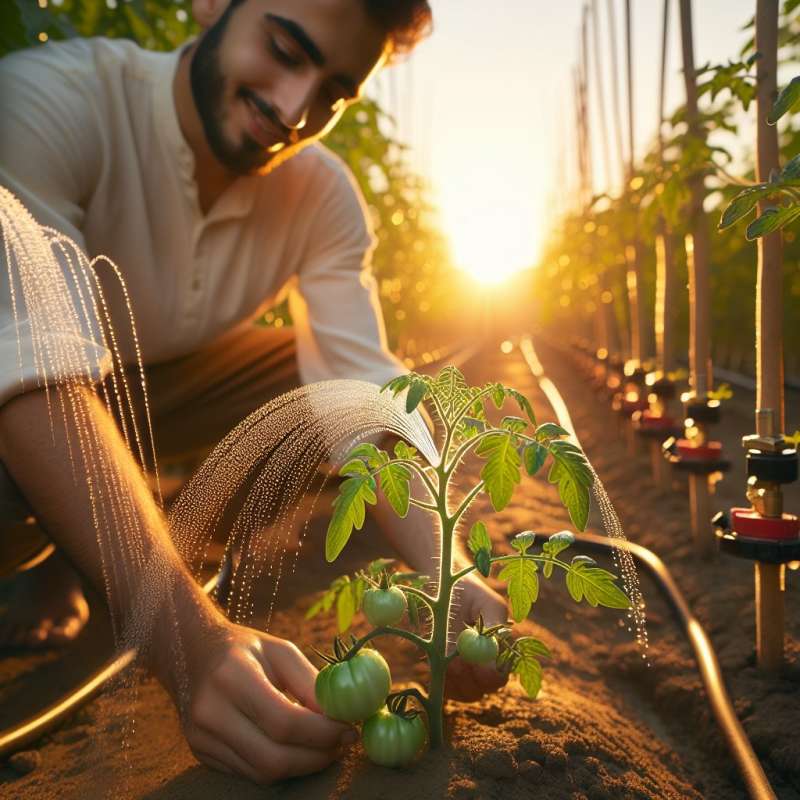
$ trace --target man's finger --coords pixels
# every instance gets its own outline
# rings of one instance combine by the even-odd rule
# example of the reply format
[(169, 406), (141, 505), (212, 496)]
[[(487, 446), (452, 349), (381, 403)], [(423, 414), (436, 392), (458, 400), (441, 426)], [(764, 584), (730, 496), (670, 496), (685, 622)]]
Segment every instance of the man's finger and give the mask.
[(262, 646), (262, 657), (268, 661), (277, 686), (283, 690), (287, 690), (307, 708), (322, 713), (316, 700), (314, 688), (318, 671), (296, 646), (289, 642), (282, 641), (277, 645), (264, 642)]
[(255, 771), (256, 777), (252, 779), (260, 783), (268, 783), (296, 776), (308, 774), (322, 770), (335, 760), (339, 754), (338, 745), (326, 750), (277, 742), (246, 715), (233, 708), (219, 722), (218, 737), (224, 742), (245, 762)]
[(276, 742), (323, 750), (328, 750), (341, 746), (344, 734), (353, 729), (348, 726), (330, 719), (301, 705), (293, 703), (272, 684), (263, 672), (252, 680), (242, 680), (231, 686), (232, 697), (238, 709), (251, 720), (262, 731)]

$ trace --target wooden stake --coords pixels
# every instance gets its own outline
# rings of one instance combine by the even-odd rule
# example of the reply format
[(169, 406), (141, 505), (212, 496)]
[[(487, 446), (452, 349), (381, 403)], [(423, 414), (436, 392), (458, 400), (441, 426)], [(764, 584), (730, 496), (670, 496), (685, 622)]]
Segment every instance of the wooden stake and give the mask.
[(756, 562), (755, 567), (756, 633), (756, 647), (758, 666), (769, 673), (779, 673), (783, 663), (784, 629), (784, 581), (785, 565)]
[[(757, 372), (756, 426), (758, 435), (780, 435), (784, 427), (783, 411), (782, 248), (781, 232), (758, 238), (758, 263), (756, 305), (756, 350)], [(780, 169), (777, 127), (767, 125), (766, 119), (777, 95), (777, 68), (779, 0), (756, 0), (756, 48), (761, 57), (756, 61), (757, 163), (757, 181), (768, 181), (772, 172)], [(783, 566), (758, 562), (755, 566), (756, 596), (756, 648), (759, 667), (769, 672), (778, 672), (783, 661), (784, 625)], [(758, 212), (763, 213), (766, 204), (759, 203)]]

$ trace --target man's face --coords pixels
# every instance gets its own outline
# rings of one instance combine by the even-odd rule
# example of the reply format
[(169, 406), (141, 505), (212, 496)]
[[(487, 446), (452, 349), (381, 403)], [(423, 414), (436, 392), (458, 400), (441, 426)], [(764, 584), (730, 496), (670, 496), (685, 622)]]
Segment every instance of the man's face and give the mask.
[(211, 150), (223, 166), (237, 174), (260, 172), (273, 167), (331, 129), (348, 105), (357, 100), (367, 79), (380, 63), (386, 46), (384, 32), (366, 14), (364, 0), (247, 0), (233, 8), (229, 7), (199, 41), (191, 66), (192, 93)]

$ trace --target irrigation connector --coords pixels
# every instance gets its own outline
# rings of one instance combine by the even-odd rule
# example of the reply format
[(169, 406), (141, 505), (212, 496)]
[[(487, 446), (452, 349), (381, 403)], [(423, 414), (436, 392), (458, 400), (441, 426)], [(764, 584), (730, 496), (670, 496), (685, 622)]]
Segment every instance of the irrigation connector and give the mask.
[(768, 671), (777, 672), (783, 663), (784, 615), (783, 595), (784, 587), (784, 565), (800, 559), (800, 518), (784, 511), (782, 486), (798, 480), (798, 454), (796, 448), (787, 444), (783, 436), (776, 432), (776, 414), (770, 409), (758, 409), (756, 416), (757, 433), (743, 437), (742, 444), (746, 451), (747, 473), (748, 477), (746, 495), (751, 504), (749, 508), (733, 507), (728, 514), (720, 512), (712, 519), (721, 551), (736, 557), (755, 561), (756, 621), (756, 649), (759, 666)]
[(721, 442), (710, 439), (710, 425), (718, 424), (721, 418), (720, 401), (708, 398), (698, 399), (693, 392), (686, 392), (680, 396), (685, 409), (684, 429), (684, 437), (671, 436), (662, 444), (663, 455), (675, 469), (695, 475), (706, 476), (711, 480), (718, 474), (730, 470), (730, 462), (723, 458)]

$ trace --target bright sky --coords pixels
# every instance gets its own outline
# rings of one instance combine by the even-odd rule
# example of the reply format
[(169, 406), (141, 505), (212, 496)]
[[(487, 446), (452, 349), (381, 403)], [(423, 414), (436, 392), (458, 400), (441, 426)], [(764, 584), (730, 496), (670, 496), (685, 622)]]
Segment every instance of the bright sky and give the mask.
[[(382, 102), (398, 116), (401, 138), (410, 143), (416, 167), (430, 178), (458, 266), (494, 279), (534, 263), (548, 223), (564, 201), (555, 191), (574, 182), (573, 103), (572, 69), (577, 57), (582, 0), (499, 0), (433, 0), (437, 30), (407, 62), (382, 75), (375, 89)], [(662, 3), (655, 0), (633, 0), (636, 149), (640, 153), (655, 134), (662, 16)], [(693, 5), (696, 65), (736, 58), (746, 36), (740, 29), (754, 12), (755, 0), (696, 0)], [(678, 2), (672, 1), (667, 110), (674, 109), (683, 98), (678, 31)], [(608, 0), (598, 0), (606, 89), (606, 116), (611, 124)], [(621, 103), (625, 109), (624, 74), (624, 1), (614, 0), (618, 34)], [(596, 119), (596, 191), (606, 186), (600, 162), (599, 123)]]

